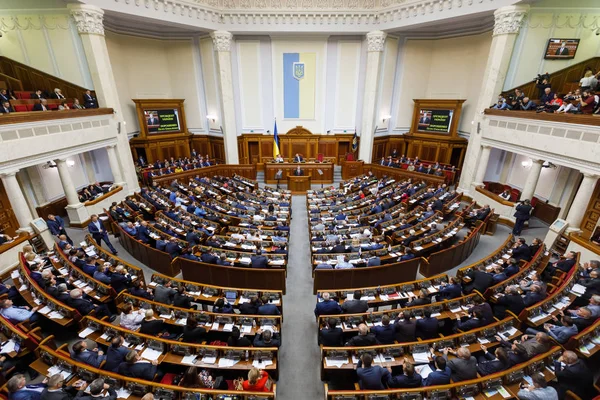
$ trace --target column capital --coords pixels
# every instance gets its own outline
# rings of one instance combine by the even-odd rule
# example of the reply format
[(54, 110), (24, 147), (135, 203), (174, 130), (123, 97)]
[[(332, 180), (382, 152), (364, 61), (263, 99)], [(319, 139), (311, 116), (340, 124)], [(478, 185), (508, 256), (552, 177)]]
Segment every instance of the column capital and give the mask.
[(69, 4), (67, 5), (76, 24), (79, 34), (95, 34), (104, 36), (103, 16), (105, 12), (100, 8), (92, 5), (84, 4)]
[(116, 149), (117, 145), (118, 144), (110, 144), (105, 147), (107, 148)]
[(373, 31), (366, 34), (367, 44), (369, 52), (382, 52), (384, 49), (385, 40), (387, 36), (386, 32), (380, 31)]
[(587, 172), (582, 172), (584, 180), (585, 179), (597, 180), (600, 176), (599, 175)]
[(546, 160), (536, 159), (531, 159), (532, 163), (535, 164), (543, 164), (545, 161)]
[(213, 31), (210, 35), (213, 40), (213, 44), (216, 51), (221, 52), (231, 52), (231, 45), (233, 38), (233, 34), (227, 31)]
[(516, 34), (520, 32), (521, 25), (529, 10), (529, 5), (523, 6), (508, 6), (497, 9), (494, 13), (495, 21), (493, 31), (493, 36), (508, 34)]
[(482, 149), (490, 149), (493, 147), (490, 145), (481, 145)]
[(10, 171), (6, 171), (0, 172), (0, 177), (7, 177), (16, 176), (16, 174), (20, 171), (18, 170), (8, 170)]

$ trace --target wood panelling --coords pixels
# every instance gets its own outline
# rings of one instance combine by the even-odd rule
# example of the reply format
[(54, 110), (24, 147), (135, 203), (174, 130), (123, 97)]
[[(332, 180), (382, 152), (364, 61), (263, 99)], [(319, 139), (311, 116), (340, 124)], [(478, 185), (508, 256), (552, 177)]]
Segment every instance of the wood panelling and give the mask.
[[(279, 135), (281, 155), (287, 159), (292, 159), (297, 152), (307, 159), (316, 159), (319, 154), (323, 154), (324, 158), (338, 164), (342, 162), (351, 148), (353, 134), (324, 135), (314, 134), (300, 126), (293, 129), (285, 133)], [(273, 134), (244, 134), (238, 137), (239, 153), (240, 163), (263, 164), (273, 159)]]
[[(445, 164), (455, 165), (457, 168), (461, 168), (468, 143), (466, 139), (460, 138), (454, 138), (446, 136), (421, 134), (408, 134), (396, 136), (382, 136), (375, 138), (373, 148), (373, 154), (372, 159), (375, 164), (383, 157), (390, 156), (395, 148), (399, 157), (404, 154), (411, 159), (418, 157), (422, 160), (435, 161)], [(452, 157), (454, 153), (457, 157)]]
[(582, 238), (589, 240), (594, 232), (596, 226), (600, 217), (600, 179), (596, 185), (595, 189), (591, 197), (589, 202), (580, 227), (582, 231)]
[(18, 222), (15, 217), (9, 200), (6, 192), (3, 185), (2, 181), (0, 181), (0, 233), (9, 235), (10, 236), (15, 236), (15, 233), (19, 226)]
[[(13, 90), (17, 90), (34, 91), (38, 89), (45, 91), (49, 94), (56, 88), (60, 88), (63, 95), (67, 98), (78, 98), (83, 105), (83, 94), (87, 89), (26, 65), (5, 57), (0, 57), (0, 73), (7, 75), (21, 82), (21, 87), (9, 87)], [(92, 94), (95, 98), (95, 93), (93, 90)]]
[(149, 137), (148, 139), (134, 138), (130, 140), (130, 146), (133, 154), (134, 160), (138, 159), (139, 155), (145, 152), (146, 156), (146, 162), (151, 163), (158, 159), (161, 160), (172, 157), (176, 158), (183, 157), (190, 157), (192, 149), (196, 150), (197, 154), (204, 156), (208, 154), (210, 158), (220, 164), (225, 163), (225, 154), (223, 138), (221, 137), (206, 135), (179, 135), (174, 138), (165, 137), (159, 138), (155, 138)]
[[(577, 89), (579, 85), (579, 81), (584, 75), (585, 67), (589, 67), (595, 72), (600, 69), (600, 57), (595, 57), (570, 66), (550, 74), (550, 83), (555, 93), (564, 94), (570, 91)], [(513, 95), (515, 89), (519, 89), (523, 91), (524, 95), (533, 99), (539, 99), (539, 91), (534, 80), (532, 81), (526, 84), (513, 88), (502, 93), (503, 96)]]

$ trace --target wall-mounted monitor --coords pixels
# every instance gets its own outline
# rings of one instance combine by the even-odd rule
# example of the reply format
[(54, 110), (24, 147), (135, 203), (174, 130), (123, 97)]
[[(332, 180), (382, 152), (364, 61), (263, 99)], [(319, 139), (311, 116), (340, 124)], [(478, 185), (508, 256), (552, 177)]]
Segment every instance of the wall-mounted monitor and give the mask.
[(176, 132), (181, 132), (179, 113), (178, 108), (171, 108), (169, 109), (144, 109), (144, 114), (149, 134), (162, 134)]
[(162, 137), (173, 137), (173, 135), (187, 135), (187, 130), (183, 99), (132, 99), (136, 106), (136, 110), (140, 131), (140, 138), (148, 138), (159, 139)]
[(551, 38), (548, 42), (546, 49), (544, 59), (572, 59), (574, 58), (579, 45), (580, 39), (569, 39)]
[(430, 132), (447, 134), (450, 133), (450, 129), (454, 112), (455, 111), (451, 109), (419, 109), (419, 119), (417, 127), (417, 131), (422, 132)]

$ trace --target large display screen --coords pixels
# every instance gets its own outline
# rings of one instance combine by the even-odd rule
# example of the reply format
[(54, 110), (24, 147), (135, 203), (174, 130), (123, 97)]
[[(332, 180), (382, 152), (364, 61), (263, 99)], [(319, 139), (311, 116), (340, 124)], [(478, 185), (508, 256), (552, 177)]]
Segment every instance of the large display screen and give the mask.
[(579, 45), (580, 39), (564, 39), (553, 38), (549, 39), (545, 54), (545, 59), (570, 59), (574, 58)]
[(451, 124), (454, 111), (445, 109), (421, 109), (419, 114), (418, 131), (424, 132), (441, 133), (449, 134), (450, 130)]
[(158, 134), (180, 132), (181, 130), (180, 126), (179, 113), (178, 109), (157, 109), (153, 110), (144, 110), (145, 117), (149, 134)]

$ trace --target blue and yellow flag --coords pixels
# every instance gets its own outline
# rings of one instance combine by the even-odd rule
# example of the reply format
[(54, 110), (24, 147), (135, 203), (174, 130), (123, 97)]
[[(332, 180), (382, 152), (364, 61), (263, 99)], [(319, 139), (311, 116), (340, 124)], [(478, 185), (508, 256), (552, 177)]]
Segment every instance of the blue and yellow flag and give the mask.
[(355, 152), (357, 151), (358, 147), (358, 138), (356, 128), (355, 129), (355, 130), (352, 141), (352, 151)]
[(274, 142), (273, 143), (273, 158), (276, 158), (280, 153), (280, 143), (277, 131), (277, 125), (275, 120), (274, 129), (274, 134), (273, 138)]

